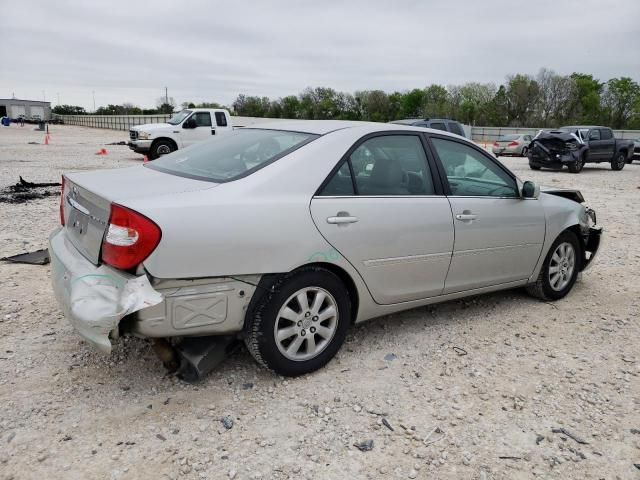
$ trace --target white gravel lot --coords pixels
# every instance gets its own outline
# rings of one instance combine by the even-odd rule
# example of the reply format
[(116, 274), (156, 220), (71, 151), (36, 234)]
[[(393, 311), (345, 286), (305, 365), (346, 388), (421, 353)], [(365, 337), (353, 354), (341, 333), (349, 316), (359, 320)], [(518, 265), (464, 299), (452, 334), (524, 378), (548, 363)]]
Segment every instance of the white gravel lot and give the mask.
[[(628, 165), (620, 172), (611, 171), (608, 165), (587, 165), (581, 174), (530, 170), (523, 158), (504, 158), (504, 162), (520, 176), (544, 184), (580, 188), (606, 229), (606, 242), (596, 263), (568, 297), (554, 304), (537, 301), (516, 290), (416, 309), (354, 327), (338, 355), (327, 367), (311, 375), (286, 380), (258, 367), (246, 351), (235, 354), (199, 385), (189, 385), (167, 375), (145, 340), (128, 338), (118, 344), (112, 356), (106, 358), (86, 345), (62, 316), (51, 292), (49, 266), (0, 265), (0, 479), (218, 479), (349, 479), (353, 478), (496, 479), (640, 479), (640, 410), (640, 301), (638, 297), (640, 270), (640, 163)], [(54, 125), (49, 146), (28, 144), (43, 141), (44, 135), (31, 126), (0, 128), (0, 189), (17, 182), (19, 175), (32, 182), (58, 182), (63, 171), (119, 167), (142, 161), (125, 146), (104, 145), (126, 139), (128, 133)], [(58, 224), (58, 196), (17, 204), (0, 203), (0, 257), (45, 247), (47, 236)], [(373, 450), (362, 452), (352, 444), (373, 439)], [(551, 430), (555, 428), (565, 428), (585, 444)], [(229, 415), (234, 427), (226, 430), (220, 420)], [(108, 149), (108, 156), (94, 155), (103, 146)], [(460, 356), (453, 347), (463, 348), (468, 354)]]

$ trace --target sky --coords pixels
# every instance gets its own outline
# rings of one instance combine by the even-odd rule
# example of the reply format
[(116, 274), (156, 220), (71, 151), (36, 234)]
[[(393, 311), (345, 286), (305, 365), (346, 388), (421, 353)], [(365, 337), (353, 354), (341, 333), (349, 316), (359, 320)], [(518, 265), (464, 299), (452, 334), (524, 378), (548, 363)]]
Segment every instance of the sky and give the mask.
[(324, 86), (347, 92), (370, 89), (402, 91), (437, 83), (445, 85), (479, 82), (504, 83), (506, 75), (517, 73), (536, 74), (542, 66), (566, 75), (575, 71), (589, 73), (604, 81), (614, 77), (629, 76), (640, 82), (640, 0), (539, 0), (535, 1), (463, 0), (450, 1), (414, 0), (275, 0), (234, 1), (201, 0), (105, 1), (55, 0), (0, 0), (0, 99), (13, 97), (84, 106), (89, 112), (100, 105), (130, 103), (143, 107), (154, 107), (166, 88), (178, 105), (186, 101), (231, 104), (239, 93), (275, 98), (300, 92), (307, 87)]

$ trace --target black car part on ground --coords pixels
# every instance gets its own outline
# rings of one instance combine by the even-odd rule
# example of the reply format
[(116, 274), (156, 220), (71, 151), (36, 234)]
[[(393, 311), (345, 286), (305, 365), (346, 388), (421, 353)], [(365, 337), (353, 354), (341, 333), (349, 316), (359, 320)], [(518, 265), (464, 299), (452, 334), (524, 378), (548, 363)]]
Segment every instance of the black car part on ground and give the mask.
[(585, 154), (589, 148), (577, 136), (566, 131), (558, 130), (551, 130), (553, 131), (542, 132), (532, 140), (527, 155), (531, 165), (536, 166), (554, 168), (561, 168), (565, 165), (583, 161)]

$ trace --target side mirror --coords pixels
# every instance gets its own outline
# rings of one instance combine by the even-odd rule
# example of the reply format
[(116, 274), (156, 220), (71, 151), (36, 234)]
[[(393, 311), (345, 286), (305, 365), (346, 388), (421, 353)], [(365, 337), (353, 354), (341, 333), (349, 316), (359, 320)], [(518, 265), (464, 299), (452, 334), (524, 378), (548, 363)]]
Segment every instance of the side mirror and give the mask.
[(522, 198), (533, 198), (535, 199), (539, 197), (540, 192), (540, 188), (535, 182), (531, 181), (525, 181), (522, 188)]
[(183, 128), (190, 129), (196, 128), (196, 123), (194, 119), (192, 118), (190, 118), (183, 123)]

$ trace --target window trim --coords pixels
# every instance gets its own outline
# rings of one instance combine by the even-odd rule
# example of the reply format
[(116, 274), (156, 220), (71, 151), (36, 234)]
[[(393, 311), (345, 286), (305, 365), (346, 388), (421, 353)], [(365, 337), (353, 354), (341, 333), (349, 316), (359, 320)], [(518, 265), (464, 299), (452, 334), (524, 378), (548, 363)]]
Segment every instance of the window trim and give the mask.
[[(473, 143), (449, 136), (429, 133), (424, 133), (427, 138), (429, 147), (431, 150), (431, 154), (437, 163), (439, 172), (444, 189), (444, 193), (447, 197), (458, 198), (479, 198), (502, 199), (517, 199), (522, 198), (517, 176), (505, 166), (491, 156), (485, 151)], [(437, 153), (435, 146), (432, 142), (432, 138), (442, 139), (458, 143), (469, 147), (478, 152), (489, 161), (498, 167), (513, 180), (517, 194), (515, 197), (502, 197), (483, 195), (465, 196), (467, 195), (454, 195), (451, 190), (444, 165)]]
[[(407, 198), (445, 196), (445, 192), (441, 177), (437, 169), (437, 164), (431, 156), (423, 133), (421, 132), (402, 130), (389, 130), (369, 133), (359, 138), (338, 161), (327, 176), (313, 194), (313, 198)], [(426, 165), (429, 169), (434, 189), (434, 195), (359, 195), (350, 158), (353, 152), (369, 139), (384, 136), (399, 136), (412, 136), (417, 137), (422, 145), (426, 161)], [(327, 195), (327, 196), (320, 194), (332, 178), (342, 166), (344, 162), (348, 162), (353, 187), (354, 191), (354, 195)]]

